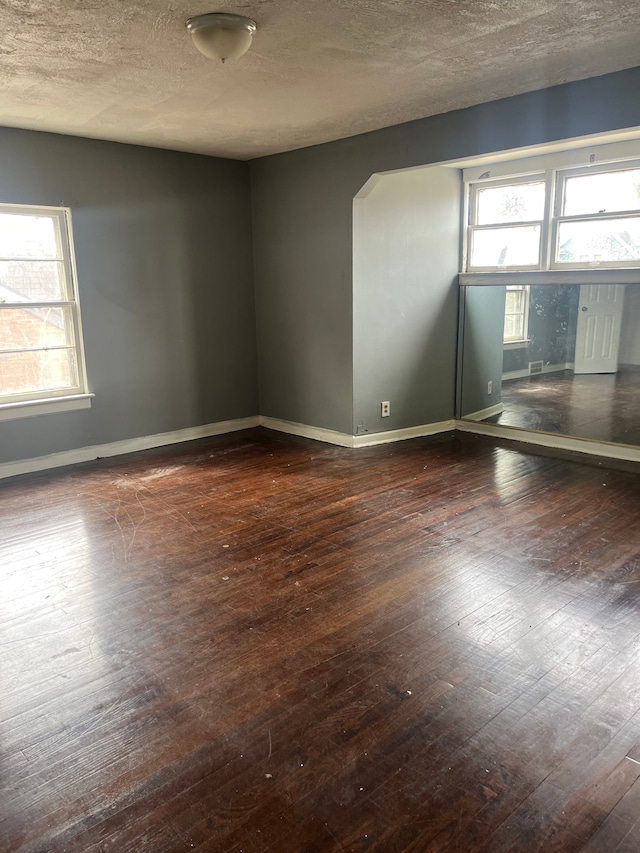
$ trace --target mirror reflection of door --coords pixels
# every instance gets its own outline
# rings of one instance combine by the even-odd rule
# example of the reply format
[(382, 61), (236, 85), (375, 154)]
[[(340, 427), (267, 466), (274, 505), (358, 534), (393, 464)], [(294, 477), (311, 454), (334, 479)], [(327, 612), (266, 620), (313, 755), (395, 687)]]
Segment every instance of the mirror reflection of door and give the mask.
[(624, 285), (581, 285), (576, 335), (576, 344), (574, 373), (579, 374), (602, 373), (617, 373), (624, 294)]

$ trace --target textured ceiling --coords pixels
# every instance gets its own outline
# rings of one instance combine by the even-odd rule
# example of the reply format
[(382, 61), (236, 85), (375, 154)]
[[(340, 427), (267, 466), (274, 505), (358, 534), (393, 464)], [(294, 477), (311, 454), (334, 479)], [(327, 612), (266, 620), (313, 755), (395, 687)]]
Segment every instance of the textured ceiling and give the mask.
[[(245, 159), (315, 144), (446, 111), (640, 64), (640, 17), (637, 0), (301, 0), (248, 0), (238, 3), (172, 0), (0, 0), (0, 124)], [(184, 26), (188, 17), (210, 11), (231, 11), (254, 18), (259, 26), (250, 53), (225, 66), (204, 58), (194, 48)]]

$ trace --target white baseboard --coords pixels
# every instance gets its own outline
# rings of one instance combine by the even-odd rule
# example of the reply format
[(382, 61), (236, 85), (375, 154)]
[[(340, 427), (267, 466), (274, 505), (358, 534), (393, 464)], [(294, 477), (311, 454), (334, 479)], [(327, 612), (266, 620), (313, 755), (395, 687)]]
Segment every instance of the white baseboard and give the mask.
[(340, 432), (318, 427), (273, 418), (264, 416), (259, 416), (259, 423), (266, 428), (276, 431), (312, 439), (344, 447), (353, 447), (353, 436)]
[(260, 422), (264, 427), (345, 447), (354, 448), (366, 447), (440, 433), (455, 429), (455, 423), (453, 419), (441, 422), (382, 432), (364, 434), (355, 436), (312, 426), (265, 417), (261, 417)]
[(466, 420), (482, 421), (488, 418), (502, 413), (504, 409), (503, 404), (501, 403), (495, 405), (464, 416)]
[(120, 455), (262, 426), (266, 428), (348, 448), (368, 447), (446, 432), (454, 429), (543, 446), (628, 461), (640, 462), (640, 448), (536, 432), (475, 421), (453, 419), (401, 429), (355, 436), (326, 429), (260, 416), (213, 423), (155, 435), (138, 437), (101, 445), (96, 445), (13, 462), (0, 463), (0, 479)]
[(479, 434), (542, 446), (554, 449), (566, 450), (590, 455), (635, 462), (640, 462), (640, 448), (560, 435), (531, 431), (523, 429), (463, 420), (456, 420), (455, 428), (461, 431)]
[(0, 463), (0, 479), (94, 460), (98, 458), (115, 456), (129, 453), (256, 427), (260, 422), (258, 415), (246, 418), (231, 420), (187, 428), (164, 433), (122, 440), (101, 445), (89, 446), (13, 462)]
[(159, 434), (128, 439), (101, 445), (94, 445), (13, 462), (0, 463), (0, 479), (94, 460), (100, 458), (116, 456), (251, 428), (261, 425), (273, 430), (350, 448), (369, 446), (432, 434), (454, 429), (455, 420), (380, 433), (355, 436), (327, 429), (260, 416), (246, 418), (220, 422)]
[(455, 429), (455, 420), (451, 419), (446, 421), (393, 430), (382, 432), (352, 436), (352, 446), (356, 448), (373, 446), (388, 443), (437, 434)]

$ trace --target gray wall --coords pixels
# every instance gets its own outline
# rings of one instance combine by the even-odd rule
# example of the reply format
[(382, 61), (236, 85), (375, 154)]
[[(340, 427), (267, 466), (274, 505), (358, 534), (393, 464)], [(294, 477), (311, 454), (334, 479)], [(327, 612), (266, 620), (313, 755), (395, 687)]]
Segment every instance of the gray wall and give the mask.
[(89, 385), (95, 396), (91, 410), (41, 416), (0, 423), (0, 461), (11, 461), (91, 445), (258, 414), (251, 242), (250, 186), (248, 164), (173, 152), (11, 129), (0, 129), (0, 198), (2, 202), (67, 206), (71, 207)]
[[(369, 354), (378, 351), (385, 326), (380, 321), (389, 299), (383, 287), (357, 295), (359, 335), (354, 350), (352, 209), (355, 196), (372, 174), (640, 125), (640, 68), (451, 113), (257, 161), (247, 164), (144, 148), (8, 129), (0, 129), (0, 199), (6, 202), (68, 205), (72, 210), (90, 388), (97, 394), (91, 410), (0, 423), (0, 462), (14, 460), (260, 413), (351, 434), (355, 423), (379, 406), (382, 389), (366, 366)], [(438, 372), (453, 377), (456, 325), (452, 317), (453, 291), (445, 288), (438, 291), (444, 321), (431, 324), (439, 308), (421, 305), (429, 332), (424, 354), (441, 353)], [(412, 426), (418, 418), (442, 418), (452, 410), (452, 385), (445, 381), (423, 391), (427, 399), (399, 409), (387, 427)], [(409, 364), (408, 348), (392, 346), (387, 338), (388, 372), (395, 387), (405, 379), (407, 388), (429, 385), (429, 364)], [(251, 204), (253, 208), (253, 284), (251, 261)], [(408, 369), (416, 369), (415, 382), (405, 376)], [(441, 260), (435, 256), (424, 259), (429, 266)], [(256, 323), (259, 370), (256, 364)]]
[[(444, 339), (439, 329), (455, 330), (457, 317), (457, 276), (459, 264), (462, 185), (460, 170), (436, 167), (405, 171), (372, 178), (354, 203), (353, 246), (353, 311), (354, 433), (374, 432), (446, 420), (454, 416), (456, 331)], [(382, 418), (380, 402), (390, 401), (391, 416)]]
[(627, 285), (625, 290), (624, 307), (621, 330), (621, 336), (619, 356), (619, 364), (636, 366), (640, 366), (640, 287)]
[[(379, 404), (378, 399), (362, 400), (359, 388), (354, 388), (353, 357), (352, 201), (372, 174), (640, 125), (640, 68), (549, 89), (438, 116), (323, 145), (258, 160), (251, 162), (254, 238), (254, 254), (261, 413), (270, 416), (350, 433), (354, 422), (354, 398), (369, 408)], [(456, 327), (443, 325), (435, 334), (432, 346), (445, 352), (456, 335)], [(444, 409), (450, 404), (450, 390), (433, 404)], [(452, 373), (454, 357), (452, 352), (444, 371)], [(369, 347), (377, 345), (374, 329)]]
[[(463, 417), (474, 415), (500, 403), (501, 394), (506, 287), (502, 286), (478, 286), (465, 288), (464, 299), (464, 324), (461, 378), (461, 413)], [(492, 382), (492, 393), (488, 393), (488, 382)]]

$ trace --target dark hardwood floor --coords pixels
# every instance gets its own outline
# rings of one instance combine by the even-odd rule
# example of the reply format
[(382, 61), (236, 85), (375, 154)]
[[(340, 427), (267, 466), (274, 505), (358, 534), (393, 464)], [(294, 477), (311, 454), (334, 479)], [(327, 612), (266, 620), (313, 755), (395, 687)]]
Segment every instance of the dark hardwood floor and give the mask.
[(577, 375), (570, 370), (506, 381), (502, 385), (502, 403), (505, 409), (501, 414), (488, 418), (487, 422), (634, 446), (640, 446), (640, 369), (627, 367), (616, 374), (593, 374)]
[(381, 853), (640, 851), (640, 474), (534, 455), (472, 435), (447, 435), (354, 451), (256, 430), (0, 484), (1, 559), (0, 848), (4, 853), (179, 853), (266, 853), (377, 851)]

